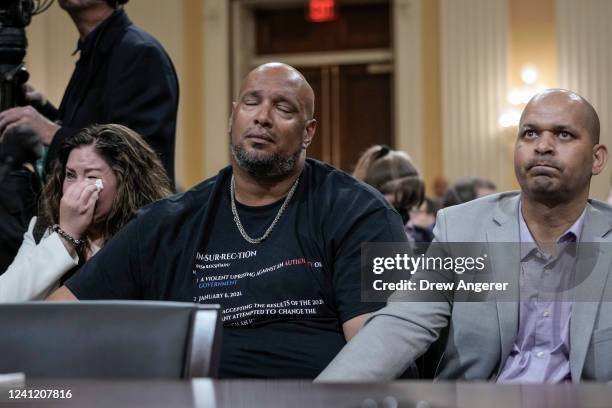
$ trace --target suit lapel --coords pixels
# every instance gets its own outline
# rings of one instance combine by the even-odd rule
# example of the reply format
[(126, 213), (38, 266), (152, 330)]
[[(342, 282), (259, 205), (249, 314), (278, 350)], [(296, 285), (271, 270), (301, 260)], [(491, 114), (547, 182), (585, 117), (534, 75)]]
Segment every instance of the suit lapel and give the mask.
[(612, 254), (603, 251), (598, 242), (605, 241), (601, 238), (610, 232), (612, 226), (609, 218), (587, 203), (587, 211), (579, 248), (576, 270), (576, 279), (575, 300), (572, 308), (570, 324), (570, 371), (574, 382), (580, 381), (585, 360), (606, 281), (612, 260)]
[(494, 280), (500, 282), (505, 281), (510, 283), (509, 287), (516, 292), (513, 300), (507, 297), (496, 301), (501, 347), (501, 356), (498, 373), (511, 350), (517, 333), (519, 312), (518, 303), (518, 297), (520, 262), (520, 246), (516, 244), (519, 240), (518, 207), (520, 196), (516, 195), (498, 204), (493, 216), (494, 225), (487, 230), (487, 240), (491, 257), (491, 264)]

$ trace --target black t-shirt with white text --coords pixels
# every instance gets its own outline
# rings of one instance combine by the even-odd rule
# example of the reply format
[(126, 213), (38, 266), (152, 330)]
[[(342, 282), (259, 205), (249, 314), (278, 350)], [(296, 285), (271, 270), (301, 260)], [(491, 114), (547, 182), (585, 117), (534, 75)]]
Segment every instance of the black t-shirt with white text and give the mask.
[[(354, 317), (377, 310), (382, 304), (360, 302), (360, 248), (362, 242), (406, 242), (400, 217), (377, 192), (330, 166), (308, 159), (294, 195), (267, 239), (258, 244), (250, 244), (241, 236), (231, 213), (229, 186), (231, 170), (226, 168), (215, 178), (182, 195), (150, 205), (89, 262), (66, 286), (80, 299), (126, 298), (178, 300), (222, 305), (223, 330), (220, 377), (285, 378), (315, 378), (345, 344), (342, 324)], [(248, 207), (237, 203), (237, 210), (245, 230), (252, 237), (260, 237), (270, 225), (285, 199), (283, 199), (268, 206)]]

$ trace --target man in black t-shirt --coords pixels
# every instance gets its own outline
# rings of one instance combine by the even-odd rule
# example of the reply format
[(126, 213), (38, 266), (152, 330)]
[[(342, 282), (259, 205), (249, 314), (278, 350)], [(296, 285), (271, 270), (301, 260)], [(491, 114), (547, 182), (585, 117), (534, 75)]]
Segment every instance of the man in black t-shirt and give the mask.
[(224, 329), (220, 373), (222, 377), (314, 378), (358, 330), (369, 313), (380, 308), (381, 304), (360, 302), (360, 247), (363, 242), (406, 242), (400, 217), (376, 191), (330, 166), (305, 157), (315, 131), (313, 91), (302, 75), (288, 65), (273, 63), (258, 67), (246, 77), (230, 117), (231, 164), (217, 175), (187, 192), (148, 206), (71, 279), (50, 298), (55, 299), (125, 299), (170, 300), (222, 304)]

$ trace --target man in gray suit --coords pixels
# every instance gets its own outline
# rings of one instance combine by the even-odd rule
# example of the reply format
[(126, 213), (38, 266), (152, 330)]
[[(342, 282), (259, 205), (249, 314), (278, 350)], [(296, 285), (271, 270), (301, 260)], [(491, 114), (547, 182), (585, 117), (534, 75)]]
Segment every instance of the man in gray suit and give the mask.
[[(521, 243), (491, 260), (493, 269), (502, 270), (508, 279), (520, 288), (513, 301), (461, 302), (446, 301), (426, 302), (409, 301), (398, 302), (390, 301), (387, 306), (371, 316), (365, 325), (320, 375), (316, 381), (386, 381), (397, 377), (437, 339), (443, 329), (448, 326), (448, 337), (443, 355), (437, 365), (436, 378), (528, 383), (592, 380), (612, 381), (612, 279), (608, 277), (612, 261), (612, 207), (588, 198), (590, 179), (602, 171), (607, 160), (607, 148), (599, 143), (599, 119), (594, 109), (585, 99), (570, 91), (554, 89), (537, 94), (528, 104), (521, 117), (514, 155), (515, 172), (521, 187), (520, 193), (501, 193), (442, 210), (438, 213), (434, 242), (448, 242)], [(573, 262), (575, 273), (582, 276), (574, 282), (571, 298), (561, 302), (542, 300), (542, 284), (564, 278), (556, 266), (556, 262)], [(569, 242), (582, 243), (577, 252), (556, 251), (555, 246)], [(402, 293), (407, 301), (418, 293)]]

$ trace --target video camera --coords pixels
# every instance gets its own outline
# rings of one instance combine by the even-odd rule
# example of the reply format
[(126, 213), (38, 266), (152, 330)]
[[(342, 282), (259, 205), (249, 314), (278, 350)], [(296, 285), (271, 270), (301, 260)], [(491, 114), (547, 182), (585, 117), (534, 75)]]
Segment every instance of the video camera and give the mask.
[(25, 29), (29, 24), (33, 15), (38, 14), (48, 9), (54, 0), (0, 0), (0, 111), (17, 106), (24, 105), (24, 94), (21, 87), (28, 80), (29, 76), (23, 61), (26, 54), (27, 44)]
[[(27, 44), (25, 29), (29, 24), (33, 15), (38, 14), (48, 9), (54, 0), (0, 0), (0, 111), (17, 106), (25, 105), (24, 94), (22, 87), (29, 77), (23, 61), (26, 54)], [(9, 171), (17, 169), (24, 163), (34, 163), (41, 153), (41, 144), (36, 135), (30, 130), (17, 128), (4, 134), (0, 139), (0, 182)]]

